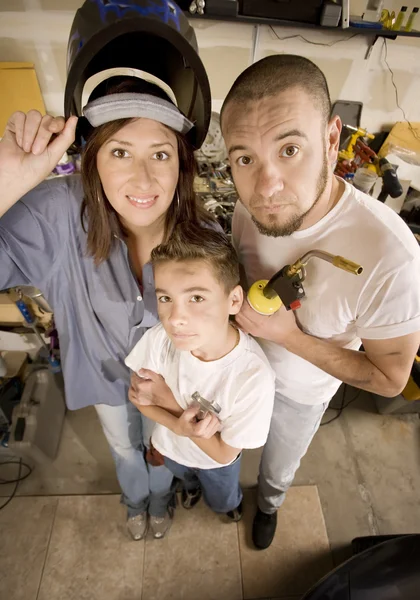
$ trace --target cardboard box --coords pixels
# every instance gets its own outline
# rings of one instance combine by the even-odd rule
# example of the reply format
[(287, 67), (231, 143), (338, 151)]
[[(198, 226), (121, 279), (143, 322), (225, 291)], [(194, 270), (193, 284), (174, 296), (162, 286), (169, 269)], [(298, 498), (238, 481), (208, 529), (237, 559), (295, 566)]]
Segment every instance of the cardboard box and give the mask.
[(9, 118), (13, 112), (18, 111), (28, 112), (31, 109), (37, 109), (41, 114), (45, 114), (45, 107), (35, 70), (33, 63), (9, 62), (0, 62), (0, 137), (2, 136), (6, 125)]
[(410, 123), (402, 122), (397, 122), (393, 127), (378, 153), (379, 157), (387, 157), (387, 155), (396, 153), (396, 149), (399, 148), (415, 154), (420, 155), (420, 122), (414, 122)]
[(21, 376), (25, 365), (26, 365), (28, 357), (28, 353), (21, 351), (5, 351), (1, 352), (1, 356), (5, 363), (7, 369), (6, 373), (4, 377), (8, 379), (16, 377)]

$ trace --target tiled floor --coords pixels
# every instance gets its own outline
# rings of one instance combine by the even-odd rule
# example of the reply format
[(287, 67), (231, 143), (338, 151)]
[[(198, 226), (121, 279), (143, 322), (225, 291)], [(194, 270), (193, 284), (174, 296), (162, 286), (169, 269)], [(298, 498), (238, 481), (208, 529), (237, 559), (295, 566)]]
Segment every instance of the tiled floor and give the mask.
[(76, 496), (56, 498), (56, 510), (49, 547), (47, 553), (38, 595), (36, 590), (32, 597), (41, 600), (65, 599), (70, 600), (82, 599), (91, 600), (98, 599), (138, 600), (142, 599), (144, 548), (144, 544), (131, 542), (125, 534), (124, 527), (125, 511), (119, 504), (119, 498), (115, 496)]
[[(10, 600), (69, 600), (73, 598), (111, 600), (219, 599), (252, 598), (295, 600), (316, 580), (331, 568), (331, 554), (336, 565), (349, 556), (351, 539), (363, 535), (420, 532), (418, 501), (420, 494), (420, 421), (418, 415), (379, 415), (371, 395), (362, 393), (357, 401), (347, 408), (339, 419), (318, 431), (279, 515), (278, 535), (269, 551), (258, 552), (249, 548), (249, 531), (254, 505), (253, 490), (246, 491), (244, 521), (238, 525), (223, 523), (201, 504), (190, 513), (179, 507), (170, 537), (162, 541), (130, 542), (123, 531), (124, 511), (118, 502), (118, 485), (110, 453), (93, 409), (67, 413), (59, 454), (54, 463), (38, 467), (19, 487), (17, 496), (0, 514), (1, 555), (0, 566), (0, 598)], [(260, 451), (244, 452), (241, 475), (243, 487), (252, 488), (256, 483)], [(13, 478), (17, 471), (14, 464), (8, 472), (3, 466), (1, 476)], [(13, 486), (1, 485), (0, 495), (5, 497), (11, 493)], [(349, 389), (347, 400), (356, 393)], [(336, 413), (330, 410), (327, 419)]]
[[(278, 514), (278, 524), (275, 538), (270, 548), (262, 552), (254, 549), (252, 545), (251, 534), (252, 521), (254, 514), (254, 502), (248, 502), (243, 519), (239, 526), (239, 539), (244, 598), (279, 597), (303, 594), (322, 577), (333, 568), (332, 558), (316, 485), (291, 488), (284, 504)], [(250, 490), (248, 494), (255, 496)]]
[(238, 524), (225, 522), (200, 503), (190, 512), (178, 507), (171, 531), (164, 540), (154, 540), (150, 535), (142, 542), (131, 542), (124, 531), (124, 512), (116, 495), (41, 497), (17, 497), (0, 514), (0, 529), (4, 540), (0, 565), (0, 597), (13, 600), (234, 600), (264, 598), (296, 599), (333, 566), (316, 486), (292, 488), (279, 518), (278, 534), (269, 550), (263, 553), (250, 548), (248, 537), (254, 509), (254, 492), (246, 492), (244, 520)]
[(16, 498), (0, 512), (1, 549), (0, 572), (0, 597), (16, 600), (32, 600), (36, 596), (44, 566), (57, 506), (57, 498)]

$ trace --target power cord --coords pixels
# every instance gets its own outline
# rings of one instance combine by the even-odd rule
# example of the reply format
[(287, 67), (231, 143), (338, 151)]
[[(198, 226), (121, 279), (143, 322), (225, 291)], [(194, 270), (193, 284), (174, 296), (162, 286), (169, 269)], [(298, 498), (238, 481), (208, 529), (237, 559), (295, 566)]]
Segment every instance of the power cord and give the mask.
[(296, 34), (284, 37), (279, 37), (279, 36), (271, 25), (269, 27), (274, 34), (278, 40), (282, 41), (295, 38), (299, 38), (308, 43), (313, 45), (330, 47), (338, 43), (342, 42), (347, 41), (361, 34), (357, 33), (348, 37), (340, 39), (330, 43), (324, 43), (312, 41), (299, 34)]
[[(22, 461), (22, 459), (17, 460), (8, 460), (0, 462), (0, 467), (5, 465), (12, 464), (19, 464), (17, 478), (13, 479), (6, 479), (0, 478), (0, 485), (3, 485), (15, 483), (15, 486), (13, 491), (9, 498), (0, 506), (0, 510), (6, 507), (12, 500), (15, 496), (20, 482), (26, 479), (32, 472), (32, 468), (27, 464)], [(22, 467), (25, 467), (28, 472), (23, 475), (22, 476)]]
[(348, 385), (344, 384), (343, 394), (340, 406), (338, 408), (334, 407), (328, 407), (327, 411), (328, 410), (333, 410), (338, 411), (336, 415), (327, 421), (322, 423), (321, 422), (321, 426), (327, 425), (338, 419), (342, 413), (347, 407), (358, 399), (362, 390), (359, 389), (353, 398), (346, 403), (345, 400), (348, 389)]
[(398, 89), (395, 83), (394, 74), (387, 60), (388, 56), (387, 40), (383, 37), (383, 47), (385, 50), (384, 61), (391, 75), (391, 79), (395, 92), (395, 97), (397, 106), (401, 112), (405, 121), (408, 125), (410, 130), (415, 138), (420, 142), (420, 137), (417, 133), (408, 119), (404, 110), (399, 103)]

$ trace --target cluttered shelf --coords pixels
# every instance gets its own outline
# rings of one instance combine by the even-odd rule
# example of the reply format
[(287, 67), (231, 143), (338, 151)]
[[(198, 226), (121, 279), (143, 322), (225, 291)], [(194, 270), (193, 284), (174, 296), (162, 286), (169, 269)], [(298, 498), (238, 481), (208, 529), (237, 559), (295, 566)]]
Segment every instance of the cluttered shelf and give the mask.
[(191, 14), (186, 11), (185, 13), (188, 18), (192, 20), (198, 19), (245, 23), (255, 25), (268, 25), (274, 27), (294, 27), (303, 28), (321, 31), (332, 31), (346, 33), (387, 37), (393, 39), (400, 36), (409, 37), (420, 37), (420, 31), (413, 30), (411, 31), (397, 30), (368, 26), (357, 26), (351, 25), (345, 28), (338, 26), (323, 26), (311, 23), (252, 16), (239, 15), (235, 16), (229, 15), (215, 15), (203, 14), (205, 15)]

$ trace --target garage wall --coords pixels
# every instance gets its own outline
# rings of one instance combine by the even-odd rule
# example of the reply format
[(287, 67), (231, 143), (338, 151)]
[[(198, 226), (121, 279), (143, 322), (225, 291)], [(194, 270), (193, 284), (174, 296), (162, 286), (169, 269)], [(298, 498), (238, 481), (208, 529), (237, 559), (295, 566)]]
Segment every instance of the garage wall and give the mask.
[[(259, 26), (259, 39), (256, 51), (256, 60), (270, 54), (286, 52), (306, 56), (315, 62), (326, 74), (333, 101), (337, 99), (355, 100), (364, 102), (362, 124), (373, 132), (402, 118), (402, 114), (396, 105), (391, 76), (384, 62), (385, 48), (383, 40), (379, 39), (366, 60), (370, 39), (363, 34), (352, 37), (343, 30), (332, 32), (306, 29), (277, 27), (274, 31), (266, 26)], [(0, 61), (25, 61), (34, 62), (47, 109), (52, 114), (62, 114), (67, 39), (75, 10), (82, 4), (81, 0), (0, 0)], [(194, 20), (192, 24), (195, 28), (202, 58), (209, 75), (215, 111), (219, 108), (234, 79), (251, 63), (255, 28), (249, 25), (200, 20)], [(408, 119), (420, 122), (420, 38), (400, 38), (387, 41), (388, 62), (394, 73), (394, 80), (398, 90), (399, 101)], [(351, 5), (353, 14), (362, 14), (365, 0), (355, 0)], [(400, 0), (389, 1), (385, 4), (398, 12), (401, 4)], [(309, 43), (298, 37), (280, 41), (277, 37), (282, 38), (301, 35), (313, 43)], [(409, 12), (420, 0), (406, 1)], [(420, 20), (414, 26), (420, 29)]]

